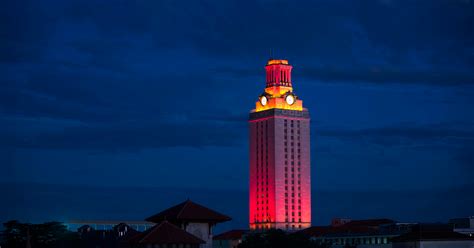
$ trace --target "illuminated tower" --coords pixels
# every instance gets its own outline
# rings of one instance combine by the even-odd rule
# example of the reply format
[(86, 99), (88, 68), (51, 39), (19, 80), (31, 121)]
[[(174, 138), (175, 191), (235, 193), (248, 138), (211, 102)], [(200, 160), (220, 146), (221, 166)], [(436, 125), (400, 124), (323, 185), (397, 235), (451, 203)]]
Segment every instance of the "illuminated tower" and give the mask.
[(278, 60), (270, 59), (266, 66), (266, 87), (249, 116), (250, 130), (250, 174), (249, 197), (249, 219), (250, 229), (262, 229), (275, 228), (287, 230), (294, 230), (311, 227), (311, 193), (310, 170), (310, 119), (308, 110), (303, 107), (303, 102), (294, 94), (292, 85), (291, 74), (292, 67), (287, 60)]

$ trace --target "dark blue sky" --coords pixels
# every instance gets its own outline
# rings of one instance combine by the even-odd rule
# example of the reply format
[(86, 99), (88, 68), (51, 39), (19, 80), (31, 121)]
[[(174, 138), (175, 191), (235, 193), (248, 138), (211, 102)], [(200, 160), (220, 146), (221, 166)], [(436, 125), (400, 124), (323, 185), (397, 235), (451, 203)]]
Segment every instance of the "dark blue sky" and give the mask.
[(167, 187), (242, 190), (247, 188), (248, 169), (247, 116), (264, 87), (264, 66), (272, 48), (276, 57), (288, 59), (293, 66), (293, 85), (312, 115), (312, 177), (314, 190), (353, 190), (370, 191), (463, 189), (473, 186), (474, 168), (474, 2), (469, 0), (421, 1), (149, 1), (49, 1), (6, 1), (0, 9), (0, 126), (0, 182), (61, 184), (118, 187)]

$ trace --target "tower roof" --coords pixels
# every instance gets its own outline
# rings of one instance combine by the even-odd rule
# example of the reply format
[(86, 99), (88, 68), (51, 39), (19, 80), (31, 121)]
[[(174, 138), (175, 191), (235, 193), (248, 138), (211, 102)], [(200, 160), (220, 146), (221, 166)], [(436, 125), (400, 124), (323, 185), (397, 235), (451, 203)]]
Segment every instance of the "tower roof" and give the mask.
[(274, 65), (278, 64), (283, 65), (288, 65), (288, 63), (289, 65), (288, 60), (280, 59), (269, 59), (267, 63), (267, 65)]
[(187, 232), (172, 224), (167, 221), (163, 221), (150, 229), (146, 231), (135, 236), (129, 240), (130, 243), (147, 244), (203, 244), (206, 242), (201, 239)]
[(228, 221), (232, 219), (231, 218), (208, 208), (193, 202), (188, 200), (147, 218), (146, 221), (157, 223), (166, 220), (173, 222), (174, 221), (202, 222), (211, 222), (215, 223)]

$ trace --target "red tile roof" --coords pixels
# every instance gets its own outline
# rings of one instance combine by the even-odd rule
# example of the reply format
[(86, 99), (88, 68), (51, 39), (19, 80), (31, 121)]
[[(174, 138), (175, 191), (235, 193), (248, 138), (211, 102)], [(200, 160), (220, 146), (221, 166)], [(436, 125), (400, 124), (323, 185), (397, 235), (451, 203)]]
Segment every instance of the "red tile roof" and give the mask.
[(147, 218), (146, 221), (158, 223), (164, 220), (167, 220), (172, 222), (177, 221), (202, 222), (209, 222), (216, 223), (223, 222), (231, 220), (231, 218), (215, 211), (193, 202), (189, 200), (172, 207), (152, 216)]
[(300, 231), (299, 232), (313, 237), (317, 237), (325, 234), (329, 232), (334, 229), (333, 227), (329, 226), (313, 226), (308, 228), (307, 228)]
[(136, 244), (203, 244), (206, 242), (199, 238), (166, 221), (163, 221), (150, 229), (142, 233), (138, 234), (129, 240), (129, 243)]
[(241, 239), (244, 234), (248, 232), (248, 230), (231, 230), (220, 234), (213, 237), (213, 240), (234, 240)]
[(343, 226), (350, 227), (360, 226), (371, 227), (377, 227), (384, 224), (390, 224), (395, 223), (393, 220), (389, 219), (368, 219), (366, 220), (353, 220), (343, 225)]

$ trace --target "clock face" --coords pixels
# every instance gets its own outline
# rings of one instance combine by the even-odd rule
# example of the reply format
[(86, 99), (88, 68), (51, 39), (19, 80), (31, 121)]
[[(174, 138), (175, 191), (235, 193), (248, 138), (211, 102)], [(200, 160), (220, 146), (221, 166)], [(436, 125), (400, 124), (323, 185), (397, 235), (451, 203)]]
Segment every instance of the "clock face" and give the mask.
[(266, 96), (262, 96), (260, 99), (260, 104), (261, 102), (262, 106), (265, 106), (266, 105), (268, 100), (267, 100)]
[(292, 95), (288, 95), (285, 100), (286, 100), (286, 102), (290, 105), (292, 105), (295, 101), (295, 97)]

